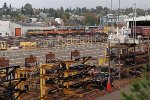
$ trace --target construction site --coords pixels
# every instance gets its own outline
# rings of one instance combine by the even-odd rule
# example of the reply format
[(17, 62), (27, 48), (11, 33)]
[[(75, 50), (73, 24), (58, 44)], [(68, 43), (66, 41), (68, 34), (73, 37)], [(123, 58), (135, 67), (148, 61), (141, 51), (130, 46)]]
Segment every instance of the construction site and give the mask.
[[(131, 18), (120, 20), (120, 3), (118, 11), (119, 10), (117, 15), (112, 15), (112, 0), (111, 1), (111, 15), (106, 12), (106, 16), (100, 17), (96, 17), (96, 20), (100, 21), (98, 26), (88, 26), (70, 26), (72, 25), (66, 26), (61, 25), (59, 26), (49, 26), (41, 24), (42, 22), (33, 21), (33, 23), (25, 22), (4, 21), (0, 21), (0, 90), (0, 100), (121, 100), (119, 99), (113, 99), (113, 96), (108, 99), (102, 99), (100, 98), (109, 95), (107, 94), (112, 94), (117, 91), (120, 91), (125, 87), (128, 88), (131, 83), (136, 79), (141, 77), (143, 69), (150, 73), (150, 22), (150, 15), (139, 17), (136, 16), (136, 4)], [(120, 92), (116, 95), (116, 97), (120, 95)], [(23, 7), (20, 11), (24, 11)], [(99, 14), (105, 12), (98, 12)], [(91, 14), (89, 20), (91, 16), (95, 16)], [(37, 19), (36, 17), (31, 19)]]
[(0, 99), (3, 100), (96, 100), (103, 95), (111, 93), (129, 84), (133, 78), (140, 77), (143, 67), (150, 71), (149, 66), (149, 54), (150, 50), (149, 41), (149, 37), (137, 37), (133, 38), (126, 34), (126, 30), (123, 26), (121, 33), (116, 28), (116, 33), (107, 34), (102, 32), (103, 33), (95, 33), (83, 35), (68, 35), (55, 37), (47, 36), (39, 36), (39, 34), (35, 34), (38, 36), (26, 37), (22, 37), (7, 39), (9, 38), (3, 38), (3, 41), (0, 42), (1, 47), (0, 60)]

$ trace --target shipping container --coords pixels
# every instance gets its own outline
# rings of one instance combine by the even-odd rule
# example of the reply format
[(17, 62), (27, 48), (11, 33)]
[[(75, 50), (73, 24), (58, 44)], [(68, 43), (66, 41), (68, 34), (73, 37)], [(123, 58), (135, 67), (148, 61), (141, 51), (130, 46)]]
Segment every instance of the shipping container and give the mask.
[(134, 30), (132, 26), (131, 31), (131, 35), (133, 35), (133, 32), (136, 33), (136, 36), (140, 35), (143, 36), (150, 36), (150, 26), (136, 26), (135, 28), (134, 26)]
[(150, 36), (150, 27), (145, 28), (147, 27), (143, 28), (143, 36)]

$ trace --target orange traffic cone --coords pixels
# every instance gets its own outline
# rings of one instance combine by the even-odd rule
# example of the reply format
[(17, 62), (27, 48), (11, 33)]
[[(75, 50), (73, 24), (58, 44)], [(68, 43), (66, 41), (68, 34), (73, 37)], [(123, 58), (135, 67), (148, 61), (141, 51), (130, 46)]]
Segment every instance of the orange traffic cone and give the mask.
[(111, 90), (111, 82), (109, 80), (107, 83), (107, 91), (110, 92)]

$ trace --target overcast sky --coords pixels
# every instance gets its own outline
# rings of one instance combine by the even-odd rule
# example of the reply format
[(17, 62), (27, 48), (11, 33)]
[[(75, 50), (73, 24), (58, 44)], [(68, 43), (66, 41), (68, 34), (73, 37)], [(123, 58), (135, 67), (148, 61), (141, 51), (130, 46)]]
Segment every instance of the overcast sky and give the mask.
[[(45, 8), (43, 7), (50, 8), (60, 8), (58, 7), (63, 6), (65, 8), (69, 8), (71, 6), (73, 8), (78, 7), (76, 6), (80, 7), (95, 8), (97, 6), (103, 6), (103, 7), (105, 6), (110, 8), (111, 6), (110, 7), (111, 3), (110, 5), (111, 0), (5, 0), (0, 0), (0, 6), (1, 8), (4, 2), (6, 2), (9, 6), (10, 2), (14, 8), (15, 7), (19, 8), (27, 3), (28, 3), (32, 4), (34, 8)], [(145, 9), (145, 5), (148, 7), (146, 8), (150, 8), (150, 0), (121, 0), (119, 1), (121, 1), (121, 8), (124, 8), (133, 6), (133, 3), (137, 3), (137, 7)], [(113, 9), (118, 8), (118, 2), (119, 0), (114, 0), (112, 0), (113, 2)]]

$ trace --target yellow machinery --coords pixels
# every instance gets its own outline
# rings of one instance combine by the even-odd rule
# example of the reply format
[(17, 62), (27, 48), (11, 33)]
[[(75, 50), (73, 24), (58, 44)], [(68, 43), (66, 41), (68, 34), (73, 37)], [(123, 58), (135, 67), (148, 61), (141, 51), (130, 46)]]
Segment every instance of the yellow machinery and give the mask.
[(111, 27), (106, 26), (106, 28), (105, 26), (103, 32), (106, 33), (108, 33), (110, 31)]
[(0, 41), (0, 50), (6, 50), (7, 48), (7, 46), (6, 41)]
[(23, 48), (36, 48), (37, 47), (37, 43), (35, 42), (20, 42), (20, 46)]
[(104, 64), (108, 63), (108, 59), (106, 58), (100, 58), (99, 61), (99, 66), (103, 66)]

